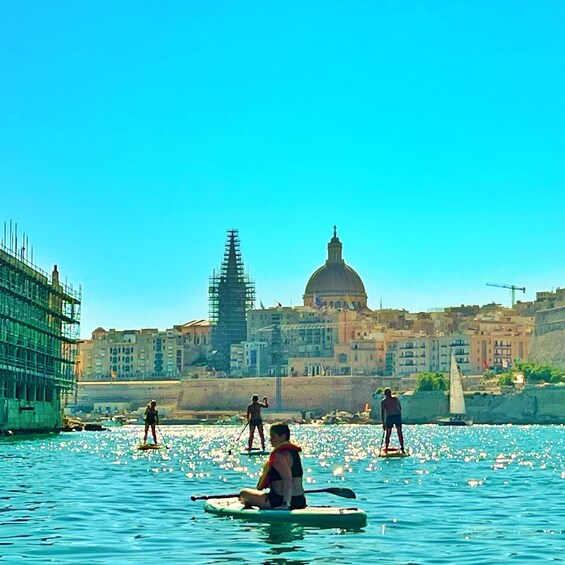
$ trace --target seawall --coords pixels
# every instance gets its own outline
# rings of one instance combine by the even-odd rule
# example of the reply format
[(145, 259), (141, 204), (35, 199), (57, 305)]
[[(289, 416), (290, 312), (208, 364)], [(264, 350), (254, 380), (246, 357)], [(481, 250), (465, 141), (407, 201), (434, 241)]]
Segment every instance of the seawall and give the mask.
[[(528, 386), (521, 392), (495, 393), (478, 392), (472, 393), (465, 393), (465, 402), (468, 416), (477, 424), (505, 424), (509, 423), (520, 424), (565, 424), (565, 386), (549, 385), (547, 386)], [(409, 392), (400, 396), (403, 408), (403, 420), (407, 423), (432, 423), (438, 418), (447, 416), (449, 412), (449, 402), (447, 394), (443, 392)], [(377, 397), (372, 405), (377, 406)]]
[[(145, 406), (150, 399), (155, 399), (163, 410), (166, 406), (167, 417), (192, 411), (244, 411), (252, 395), (267, 396), (274, 412), (276, 393), (276, 378), (248, 378), (244, 379), (193, 379), (185, 381), (106, 382), (102, 383), (83, 382), (78, 385), (77, 404), (111, 403), (129, 403), (132, 410)], [(382, 396), (374, 392), (387, 386), (397, 390), (400, 383), (396, 380), (379, 377), (286, 377), (281, 380), (282, 410), (290, 412), (316, 411), (323, 414), (336, 410), (344, 410), (353, 413), (363, 410), (367, 402), (371, 405), (373, 419), (380, 419), (379, 407)], [(505, 393), (465, 392), (465, 397), (468, 415), (477, 423), (565, 423), (565, 386), (552, 385), (543, 387), (537, 386), (528, 386), (520, 393), (511, 392)], [(443, 392), (406, 392), (402, 397), (404, 420), (408, 423), (428, 423), (448, 415), (448, 395)]]
[[(246, 409), (252, 395), (267, 396), (273, 409), (275, 408), (276, 390), (276, 378), (222, 379), (191, 379), (183, 381), (93, 382), (83, 381), (78, 386), (77, 403), (82, 404), (130, 402), (133, 409), (145, 406), (150, 399), (156, 399), (158, 404), (170, 406), (179, 411), (202, 411), (211, 410), (241, 411)], [(345, 410), (353, 413), (363, 410), (366, 403), (370, 403), (374, 392), (378, 388), (392, 385), (393, 380), (379, 377), (361, 377), (286, 377), (281, 379), (282, 410), (287, 411), (317, 411), (325, 413), (335, 410)]]
[(7, 430), (17, 433), (29, 433), (56, 430), (62, 428), (62, 412), (61, 403), (57, 398), (50, 402), (42, 401), (25, 401), (4, 398), (0, 400), (0, 431)]

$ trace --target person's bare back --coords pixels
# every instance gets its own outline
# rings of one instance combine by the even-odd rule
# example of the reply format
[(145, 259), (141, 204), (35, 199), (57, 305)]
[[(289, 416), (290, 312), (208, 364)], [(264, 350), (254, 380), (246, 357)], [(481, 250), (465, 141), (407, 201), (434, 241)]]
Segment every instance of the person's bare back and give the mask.
[(401, 413), (401, 408), (400, 401), (398, 397), (394, 395), (390, 397), (385, 397), (381, 402), (381, 406), (383, 411), (385, 412), (386, 416), (393, 416)]

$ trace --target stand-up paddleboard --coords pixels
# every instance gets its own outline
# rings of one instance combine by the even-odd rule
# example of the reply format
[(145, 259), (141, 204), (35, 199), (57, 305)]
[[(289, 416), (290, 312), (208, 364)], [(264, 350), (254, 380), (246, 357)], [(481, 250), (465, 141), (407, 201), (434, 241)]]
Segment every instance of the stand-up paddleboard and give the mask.
[(204, 502), (204, 510), (209, 513), (257, 522), (270, 523), (292, 523), (318, 527), (357, 528), (364, 527), (367, 523), (367, 515), (363, 510), (353, 507), (309, 506), (303, 509), (291, 510), (263, 510), (256, 508), (246, 508), (236, 497), (227, 499), (211, 499)]
[(271, 452), (268, 451), (255, 448), (254, 448), (250, 450), (245, 450), (239, 453), (242, 455), (256, 456), (257, 455), (267, 455)]
[(411, 456), (408, 450), (403, 452), (397, 448), (390, 448), (389, 446), (389, 450), (385, 450), (385, 448), (381, 448), (379, 452), (379, 457), (390, 458), (403, 458)]
[(144, 443), (146, 444), (141, 444), (136, 448), (139, 450), (159, 450), (163, 448), (164, 447), (160, 444), (150, 444)]

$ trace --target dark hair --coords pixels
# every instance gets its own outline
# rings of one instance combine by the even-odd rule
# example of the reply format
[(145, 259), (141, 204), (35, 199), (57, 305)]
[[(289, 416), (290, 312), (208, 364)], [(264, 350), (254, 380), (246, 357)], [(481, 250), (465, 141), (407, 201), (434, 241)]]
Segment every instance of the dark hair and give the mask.
[(255, 393), (252, 397), (252, 401), (255, 401), (259, 399), (259, 396), (256, 394)]
[(290, 440), (290, 430), (288, 425), (284, 422), (274, 423), (270, 428), (270, 432), (272, 432), (279, 436), (283, 435), (287, 435), (287, 440)]
[(388, 387), (384, 389), (384, 392), (385, 396), (390, 397), (392, 394), (392, 392), (390, 388)]

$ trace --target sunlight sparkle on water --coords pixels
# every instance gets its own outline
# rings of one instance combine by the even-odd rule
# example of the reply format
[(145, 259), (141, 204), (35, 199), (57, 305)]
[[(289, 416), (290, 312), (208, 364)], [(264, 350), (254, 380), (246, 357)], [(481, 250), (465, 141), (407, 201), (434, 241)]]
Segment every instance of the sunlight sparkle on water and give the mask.
[[(405, 439), (413, 457), (388, 461), (377, 456), (382, 434), (380, 426), (291, 426), (292, 440), (303, 447), (304, 485), (342, 486), (355, 490), (357, 500), (344, 500), (324, 493), (307, 495), (308, 504), (359, 506), (369, 513), (369, 525), (360, 531), (310, 529), (291, 525), (250, 524), (204, 514), (202, 503), (189, 501), (192, 494), (233, 494), (245, 487), (254, 487), (267, 457), (242, 455), (247, 437), (237, 441), (241, 426), (161, 426), (161, 442), (170, 448), (145, 453), (137, 449), (143, 438), (143, 428), (135, 425), (104, 432), (71, 433), (43, 440), (0, 443), (0, 455), (11, 463), (2, 467), (6, 484), (25, 485), (8, 491), (2, 503), (1, 556), (7, 560), (26, 553), (32, 561), (40, 547), (44, 561), (58, 562), (68, 546), (81, 547), (81, 562), (95, 562), (134, 563), (156, 553), (169, 564), (185, 564), (187, 552), (195, 556), (194, 563), (249, 562), (250, 554), (267, 563), (284, 556), (289, 563), (366, 562), (368, 546), (375, 549), (384, 563), (482, 563), (527, 562), (532, 550), (543, 556), (562, 555), (565, 509), (558, 496), (565, 480), (565, 426), (473, 426), (466, 430), (444, 429), (438, 426), (405, 426)], [(73, 469), (73, 489), (60, 488), (61, 469)], [(464, 541), (472, 541), (473, 555)]]

